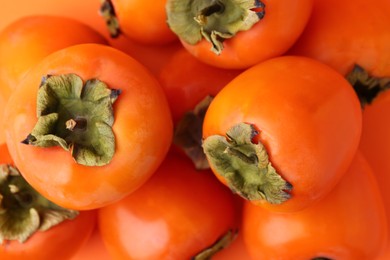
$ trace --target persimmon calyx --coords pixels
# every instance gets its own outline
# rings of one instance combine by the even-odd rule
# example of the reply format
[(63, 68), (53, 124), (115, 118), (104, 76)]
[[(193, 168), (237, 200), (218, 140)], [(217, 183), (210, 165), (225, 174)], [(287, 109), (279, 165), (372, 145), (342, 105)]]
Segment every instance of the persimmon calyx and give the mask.
[(364, 68), (357, 64), (355, 64), (351, 72), (347, 74), (346, 78), (350, 83), (353, 87), (358, 96), (362, 107), (364, 108), (364, 106), (371, 103), (380, 93), (389, 89), (390, 87), (390, 77), (384, 78), (375, 77), (369, 74)]
[(276, 171), (269, 160), (267, 152), (264, 146), (261, 142), (253, 143), (252, 140), (258, 133), (255, 129), (254, 125), (245, 123), (239, 123), (228, 130), (226, 134), (227, 137), (219, 135), (213, 135), (206, 138), (203, 142), (203, 148), (212, 169), (213, 169), (226, 180), (227, 184), (233, 192), (248, 200), (252, 201), (265, 200), (272, 204), (280, 204), (288, 200), (291, 196), (289, 192), (292, 190), (292, 185), (281, 177)]
[(175, 129), (174, 134), (174, 144), (180, 147), (191, 160), (194, 164), (196, 169), (199, 170), (209, 169), (210, 167), (207, 159), (203, 151), (202, 144), (202, 127), (204, 118), (206, 111), (210, 104), (213, 98), (210, 96), (206, 96), (202, 101), (197, 104), (193, 111), (188, 111), (178, 123)]
[(195, 260), (205, 260), (212, 259), (213, 256), (220, 251), (227, 247), (233, 242), (237, 235), (237, 231), (230, 230), (220, 238), (211, 246), (201, 252), (195, 256), (190, 259)]
[(67, 219), (73, 219), (78, 215), (78, 211), (63, 208), (49, 201), (31, 187), (20, 174), (16, 168), (10, 165), (4, 164), (0, 166), (0, 245), (5, 241), (17, 240), (22, 243), (38, 231), (45, 231)]
[(67, 74), (54, 76), (50, 75), (44, 77), (38, 91), (37, 100), (37, 114), (38, 120), (32, 131), (22, 143), (39, 147), (49, 147), (58, 146), (70, 152), (77, 163), (88, 166), (102, 166), (108, 164), (114, 155), (115, 151), (115, 137), (112, 128), (114, 121), (114, 117), (113, 104), (120, 94), (119, 90), (108, 88), (106, 84), (97, 79), (93, 79), (87, 80), (84, 84), (81, 78), (75, 74)]
[(121, 33), (119, 22), (117, 18), (115, 10), (111, 0), (101, 0), (101, 3), (99, 11), (100, 16), (104, 19), (110, 35), (113, 38), (117, 38)]
[(188, 44), (194, 45), (204, 38), (212, 45), (211, 50), (219, 56), (224, 48), (223, 41), (233, 37), (239, 32), (249, 30), (255, 24), (263, 18), (265, 14), (265, 4), (258, 0), (168, 0), (166, 6), (167, 22), (172, 31)]

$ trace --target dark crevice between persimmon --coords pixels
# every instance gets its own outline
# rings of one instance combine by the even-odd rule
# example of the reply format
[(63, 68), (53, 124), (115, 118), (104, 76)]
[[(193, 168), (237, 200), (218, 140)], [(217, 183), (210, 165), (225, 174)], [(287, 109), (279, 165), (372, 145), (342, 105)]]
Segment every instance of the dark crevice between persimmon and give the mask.
[(364, 68), (357, 64), (353, 68), (351, 72), (345, 77), (350, 83), (353, 87), (360, 101), (362, 109), (367, 105), (371, 104), (382, 92), (387, 91), (390, 87), (390, 77), (385, 77), (381, 78), (370, 75)]
[(225, 0), (168, 0), (166, 6), (167, 22), (172, 31), (181, 39), (188, 44), (194, 45), (203, 39), (211, 43), (211, 50), (218, 55), (224, 50), (223, 42), (227, 39), (234, 37), (238, 32), (248, 30), (258, 22), (265, 17), (265, 7), (264, 3), (258, 0), (245, 0), (241, 1)]
[(111, 89), (103, 82), (97, 79), (90, 79), (85, 82), (75, 74), (65, 74), (63, 75), (49, 75), (43, 78), (37, 94), (37, 122), (31, 132), (22, 143), (43, 148), (57, 146), (62, 147), (65, 151), (70, 151), (72, 156), (77, 163), (87, 166), (103, 166), (109, 164), (113, 157), (115, 152), (115, 136), (112, 128), (114, 121), (114, 112), (113, 105), (122, 91), (115, 89)]
[(238, 231), (229, 230), (228, 232), (218, 239), (217, 240), (214, 244), (204, 250), (195, 256), (190, 259), (192, 260), (210, 260), (215, 254), (229, 246), (235, 239), (237, 235)]
[(202, 101), (197, 104), (194, 110), (187, 112), (178, 123), (175, 128), (173, 141), (175, 145), (182, 149), (187, 156), (191, 159), (194, 165), (197, 170), (204, 170), (210, 168), (202, 147), (202, 128), (205, 114), (213, 98), (210, 96), (206, 96)]
[(117, 18), (115, 10), (111, 0), (101, 0), (101, 4), (99, 12), (100, 16), (101, 15), (105, 22), (108, 29), (109, 33), (112, 38), (116, 38), (119, 37), (122, 32), (121, 31), (118, 18)]
[(0, 167), (0, 244), (15, 240), (23, 243), (35, 233), (38, 231), (45, 231), (65, 220), (74, 219), (80, 212), (63, 208), (51, 202), (45, 198), (30, 186), (14, 166), (7, 164), (2, 164)]

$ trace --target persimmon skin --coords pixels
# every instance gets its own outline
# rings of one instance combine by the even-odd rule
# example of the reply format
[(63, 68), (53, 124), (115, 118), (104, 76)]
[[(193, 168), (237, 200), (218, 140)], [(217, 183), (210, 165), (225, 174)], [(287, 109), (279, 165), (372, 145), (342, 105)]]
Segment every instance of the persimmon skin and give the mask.
[[(172, 138), (173, 126), (168, 104), (160, 85), (147, 69), (128, 55), (111, 47), (97, 44), (82, 44), (63, 49), (48, 56), (28, 73), (11, 97), (5, 113), (7, 144), (16, 165), (30, 184), (43, 195), (60, 206), (72, 209), (92, 209), (104, 206), (122, 198), (135, 190), (145, 182), (154, 172), (162, 161), (171, 143)], [(37, 120), (36, 111), (36, 102), (37, 92), (42, 76), (63, 74), (75, 73), (85, 81), (93, 78), (97, 78), (106, 83), (108, 87), (122, 91), (114, 106), (115, 119), (113, 129), (116, 139), (116, 149), (114, 157), (108, 165), (94, 167), (77, 164), (68, 152), (59, 147), (41, 148), (28, 145), (21, 143), (32, 130)]]
[(96, 225), (96, 211), (82, 211), (77, 217), (72, 220), (66, 220), (46, 231), (39, 231), (32, 236), (24, 243), (19, 243), (18, 241), (4, 242), (4, 244), (0, 245), (0, 258), (3, 260), (24, 260), (47, 259), (53, 259), (66, 260), (75, 255), (77, 251), (85, 245), (90, 237)]
[(0, 21), (0, 30), (7, 26), (13, 22), (26, 16), (37, 15), (42, 15), (63, 16), (75, 19), (92, 27), (104, 35), (108, 36), (108, 32), (104, 21), (98, 13), (100, 6), (100, 1), (92, 0), (85, 0), (81, 1), (77, 0), (58, 0), (54, 1), (44, 0), (34, 0), (33, 5), (30, 0), (14, 0), (12, 1), (3, 1), (1, 6), (0, 13), (2, 18)]
[(211, 51), (211, 44), (205, 40), (203, 40), (194, 45), (190, 45), (182, 40), (182, 44), (187, 50), (201, 61), (217, 67), (232, 69), (245, 69), (265, 60), (282, 55), (291, 47), (298, 38), (306, 25), (311, 14), (313, 0), (285, 1), (279, 1), (261, 0), (265, 5), (265, 17), (248, 30), (239, 32), (232, 38), (223, 41), (224, 47), (221, 54), (217, 55)]
[(197, 104), (203, 100), (206, 96), (210, 96), (214, 97), (222, 88), (234, 78), (240, 74), (243, 70), (230, 70), (213, 67), (200, 61), (194, 57), (184, 48), (180, 48), (174, 52), (161, 70), (157, 78), (161, 84), (167, 97), (171, 110), (174, 123), (177, 123), (188, 111), (193, 111)]
[(143, 44), (154, 45), (161, 45), (171, 43), (178, 40), (178, 37), (171, 31), (166, 22), (167, 19), (165, 9), (166, 0), (157, 0), (152, 3), (141, 0), (111, 0), (116, 15), (118, 19), (121, 32), (127, 37)]
[(109, 254), (103, 242), (98, 226), (96, 225), (90, 237), (86, 243), (77, 251), (71, 259), (72, 260), (84, 260), (88, 259), (101, 260), (109, 260), (111, 259)]
[(384, 209), (383, 201), (380, 195), (377, 183), (372, 170), (362, 154), (358, 152), (348, 171), (333, 190), (324, 198), (316, 204), (299, 212), (287, 213), (272, 212), (247, 202), (244, 206), (243, 222), (245, 226), (243, 230), (245, 243), (253, 259), (314, 259), (318, 257), (324, 257), (328, 259), (341, 259), (345, 260), (364, 259), (374, 259), (385, 247), (388, 235), (387, 228), (387, 222)]
[(120, 35), (116, 38), (108, 38), (109, 45), (124, 52), (136, 59), (146, 67), (157, 77), (161, 71), (169, 61), (174, 53), (179, 49), (183, 48), (180, 42), (174, 42), (169, 44), (159, 45), (148, 45), (137, 42), (124, 35)]
[[(291, 198), (280, 204), (273, 204), (267, 203), (263, 200), (253, 202), (271, 210), (282, 211), (295, 211), (300, 210), (321, 199), (335, 186), (345, 172), (352, 160), (357, 149), (361, 133), (361, 110), (358, 98), (350, 85), (343, 76), (331, 68), (312, 59), (295, 56), (283, 56), (263, 62), (243, 72), (222, 89), (211, 103), (206, 113), (203, 126), (203, 138), (213, 135), (226, 136), (227, 130), (239, 123), (243, 122), (254, 125), (259, 134), (254, 141), (261, 141), (268, 153), (270, 162), (279, 174), (287, 181), (292, 184)], [(214, 170), (218, 178), (225, 183), (224, 177)]]
[(388, 64), (390, 57), (390, 33), (388, 28), (390, 23), (390, 2), (386, 0), (375, 1), (375, 4), (364, 0), (348, 1), (328, 0), (330, 1), (314, 0), (313, 9), (313, 13), (305, 29), (299, 38), (288, 52), (291, 55), (302, 55), (316, 59), (332, 67), (344, 75), (351, 71), (354, 65), (358, 64), (374, 76), (381, 77), (390, 75), (390, 67)]
[[(390, 165), (388, 157), (390, 153), (390, 137), (389, 139), (390, 124), (387, 118), (390, 110), (390, 91), (386, 91), (379, 94), (377, 98), (372, 103), (365, 106), (363, 112), (363, 129), (359, 147), (362, 152), (365, 156), (373, 169), (385, 204), (388, 222), (390, 223), (390, 192), (389, 188), (390, 182), (390, 175), (388, 174), (390, 170)], [(390, 241), (388, 241), (388, 247), (390, 247)]]
[(171, 151), (154, 175), (138, 190), (120, 201), (99, 209), (98, 221), (103, 240), (113, 259), (190, 259), (209, 247), (230, 230), (236, 230), (238, 225), (238, 216), (233, 195), (222, 184), (218, 182), (210, 171), (196, 171), (189, 159)]

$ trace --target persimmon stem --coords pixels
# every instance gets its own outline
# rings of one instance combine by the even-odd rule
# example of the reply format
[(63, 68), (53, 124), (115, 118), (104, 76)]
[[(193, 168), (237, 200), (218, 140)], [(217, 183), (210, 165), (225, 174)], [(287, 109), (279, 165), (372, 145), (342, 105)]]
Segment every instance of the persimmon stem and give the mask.
[(66, 129), (70, 130), (71, 131), (85, 131), (87, 128), (87, 119), (81, 117), (77, 117), (75, 118), (70, 119), (65, 123), (66, 125)]
[(236, 237), (238, 232), (237, 231), (229, 230), (227, 233), (222, 236), (212, 245), (201, 252), (195, 256), (190, 259), (193, 260), (205, 260), (212, 259), (213, 256), (220, 251), (227, 247), (234, 241)]

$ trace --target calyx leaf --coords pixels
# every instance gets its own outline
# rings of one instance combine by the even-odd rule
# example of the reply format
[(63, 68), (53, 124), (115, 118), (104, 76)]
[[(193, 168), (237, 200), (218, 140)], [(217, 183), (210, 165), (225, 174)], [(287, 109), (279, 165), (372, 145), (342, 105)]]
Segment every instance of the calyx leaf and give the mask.
[(100, 166), (108, 164), (111, 160), (115, 151), (115, 138), (112, 128), (114, 121), (114, 116), (113, 105), (121, 91), (114, 89), (109, 89), (106, 84), (96, 79), (89, 79), (84, 85), (81, 78), (75, 74), (67, 74), (54, 76), (50, 75), (43, 78), (37, 97), (37, 115), (38, 119), (36, 124), (23, 143), (40, 147), (47, 147), (58, 146), (71, 153), (77, 163), (89, 166)]
[(288, 200), (291, 196), (289, 192), (292, 188), (292, 185), (283, 179), (276, 171), (269, 160), (268, 154), (264, 146), (261, 142), (253, 143), (252, 140), (258, 133), (252, 124), (243, 123), (239, 123), (227, 131), (226, 136), (217, 135), (213, 135), (206, 138), (203, 143), (203, 148), (211, 166), (214, 170), (226, 180), (228, 185), (233, 192), (250, 201), (265, 200), (272, 204), (280, 204)]
[(204, 38), (213, 45), (211, 50), (218, 55), (223, 51), (223, 41), (233, 37), (239, 32), (249, 30), (255, 24), (263, 18), (265, 14), (265, 4), (258, 0), (199, 0), (195, 1), (185, 0), (168, 0), (166, 7), (167, 17), (167, 22), (173, 32), (177, 34), (182, 39), (189, 44), (194, 45)]

